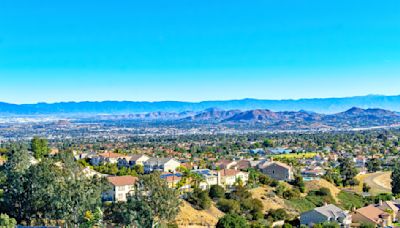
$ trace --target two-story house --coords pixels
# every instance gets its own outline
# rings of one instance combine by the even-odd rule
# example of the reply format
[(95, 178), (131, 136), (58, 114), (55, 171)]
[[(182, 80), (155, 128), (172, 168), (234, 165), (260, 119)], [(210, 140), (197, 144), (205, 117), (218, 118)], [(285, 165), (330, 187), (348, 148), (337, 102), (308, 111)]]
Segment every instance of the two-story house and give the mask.
[(267, 162), (263, 164), (260, 168), (261, 172), (269, 176), (274, 179), (279, 180), (286, 181), (290, 181), (294, 179), (294, 175), (292, 167), (286, 164), (280, 162), (274, 161), (270, 162)]
[(107, 181), (112, 185), (112, 189), (104, 193), (103, 192), (103, 197), (102, 197), (104, 201), (115, 201), (113, 202), (127, 201), (127, 197), (129, 194), (133, 194), (134, 188), (134, 186), (138, 179), (137, 177), (129, 176), (109, 176), (108, 178), (107, 176)]
[(175, 172), (178, 167), (180, 166), (180, 162), (176, 160), (173, 158), (151, 158), (143, 162), (144, 170), (145, 173), (150, 173), (154, 171), (167, 172)]

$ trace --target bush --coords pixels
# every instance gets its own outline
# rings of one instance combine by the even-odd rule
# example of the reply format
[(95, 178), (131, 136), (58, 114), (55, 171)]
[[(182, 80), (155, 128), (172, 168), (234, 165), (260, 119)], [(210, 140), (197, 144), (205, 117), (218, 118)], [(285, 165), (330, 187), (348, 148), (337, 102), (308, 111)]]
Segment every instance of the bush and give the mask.
[(218, 185), (213, 185), (212, 187), (211, 185), (209, 192), (209, 196), (214, 199), (216, 199), (223, 198), (225, 195), (225, 189), (222, 187)]
[(14, 218), (10, 218), (7, 214), (0, 214), (0, 227), (4, 227), (6, 228), (11, 227), (15, 227), (17, 224), (16, 220)]
[(249, 227), (245, 218), (239, 215), (235, 214), (227, 214), (220, 219), (219, 220), (216, 226), (218, 228), (247, 228)]
[(331, 196), (331, 192), (329, 188), (321, 187), (323, 188), (318, 189), (320, 190), (315, 191), (316, 195), (321, 196)]
[(295, 188), (293, 189), (289, 189), (284, 191), (282, 196), (283, 196), (284, 199), (290, 199), (288, 200), (292, 199), (301, 197), (300, 196), (300, 192), (299, 189)]
[(204, 209), (202, 210), (209, 209), (211, 205), (211, 200), (209, 196), (207, 191), (203, 191), (200, 189), (196, 188), (193, 192), (194, 193), (189, 194), (188, 198), (188, 202), (189, 202), (195, 207), (198, 209)]
[(285, 209), (279, 208), (281, 209), (271, 209), (268, 213), (266, 217), (268, 220), (273, 222), (277, 221), (284, 220), (288, 219), (288, 215)]
[(270, 185), (273, 181), (273, 179), (268, 176), (264, 174), (260, 174), (259, 178), (258, 178), (260, 183), (264, 185)]
[(236, 200), (226, 199), (220, 199), (217, 204), (218, 209), (225, 213), (239, 213), (240, 211), (240, 206), (239, 202), (235, 201)]

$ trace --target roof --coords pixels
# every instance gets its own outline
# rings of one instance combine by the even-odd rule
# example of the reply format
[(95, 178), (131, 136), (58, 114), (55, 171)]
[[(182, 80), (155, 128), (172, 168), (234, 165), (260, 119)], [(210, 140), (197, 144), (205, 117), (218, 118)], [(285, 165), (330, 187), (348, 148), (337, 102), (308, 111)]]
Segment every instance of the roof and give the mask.
[(329, 204), (324, 206), (315, 208), (314, 210), (324, 215), (329, 218), (335, 218), (346, 217), (347, 215), (343, 210), (336, 206), (332, 204)]
[(292, 167), (284, 163), (276, 161), (272, 161), (274, 162), (271, 162), (264, 167), (266, 167), (270, 166), (275, 164), (275, 165), (288, 169), (292, 169)]
[(144, 162), (145, 164), (154, 165), (162, 165), (170, 161), (171, 160), (176, 160), (172, 158), (151, 158)]
[(365, 207), (357, 209), (356, 212), (361, 215), (376, 223), (379, 223), (380, 220), (382, 215), (388, 215), (387, 213), (382, 210), (378, 208), (373, 205), (370, 205)]
[(149, 157), (147, 155), (141, 154), (132, 154), (134, 155), (130, 155), (129, 160), (132, 161), (136, 161), (141, 158), (144, 157)]
[(394, 202), (390, 201), (384, 201), (383, 200), (382, 205), (378, 204), (377, 207), (381, 209), (383, 208), (381, 207), (387, 207), (391, 209), (393, 211), (398, 211), (399, 209), (395, 204)]
[(112, 185), (117, 186), (133, 185), (137, 182), (138, 178), (137, 177), (129, 176), (109, 176), (111, 177), (107, 177), (108, 183), (109, 181)]
[(126, 155), (110, 152), (104, 152), (106, 153), (99, 154), (99, 156), (107, 158), (123, 158), (127, 157)]
[(220, 173), (221, 176), (234, 176), (238, 174), (239, 172), (240, 174), (240, 171), (233, 169), (224, 169), (217, 172)]
[(182, 178), (182, 174), (180, 173), (163, 173), (161, 176), (161, 178), (166, 180), (168, 182), (176, 182), (181, 180)]
[(232, 163), (234, 163), (234, 161), (226, 160), (221, 160), (217, 162), (216, 161), (216, 165), (228, 165)]

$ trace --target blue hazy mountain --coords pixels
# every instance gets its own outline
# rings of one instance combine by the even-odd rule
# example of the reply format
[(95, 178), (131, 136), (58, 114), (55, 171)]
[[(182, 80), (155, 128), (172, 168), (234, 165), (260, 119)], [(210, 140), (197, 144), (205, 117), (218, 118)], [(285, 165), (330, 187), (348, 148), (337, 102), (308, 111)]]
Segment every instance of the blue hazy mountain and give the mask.
[(376, 108), (390, 110), (400, 112), (400, 96), (367, 95), (369, 96), (363, 96), (339, 98), (324, 98), (289, 100), (271, 100), (249, 99), (236, 100), (216, 101), (188, 102), (172, 101), (148, 102), (120, 101), (84, 102), (70, 102), (48, 103), (26, 104), (13, 104), (0, 102), (0, 114), (5, 115), (24, 115), (47, 114), (55, 115), (60, 114), (116, 114), (139, 113), (162, 112), (174, 112), (178, 113), (186, 111), (194, 111), (196, 112), (211, 109), (215, 111), (219, 109), (226, 110), (244, 110), (267, 109), (275, 112), (280, 111), (294, 111), (305, 110), (308, 112), (325, 113), (326, 114), (343, 112), (353, 107), (357, 107), (365, 109), (372, 108)]

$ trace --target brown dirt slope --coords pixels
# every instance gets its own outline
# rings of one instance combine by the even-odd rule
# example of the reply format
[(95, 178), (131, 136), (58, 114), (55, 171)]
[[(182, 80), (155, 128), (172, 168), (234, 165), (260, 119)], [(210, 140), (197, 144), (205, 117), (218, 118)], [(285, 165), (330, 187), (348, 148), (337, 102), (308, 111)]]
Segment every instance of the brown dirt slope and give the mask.
[(337, 196), (340, 192), (341, 190), (333, 184), (323, 179), (319, 179), (321, 180), (317, 180), (309, 181), (305, 182), (307, 191), (317, 190), (323, 187), (326, 188), (330, 189), (332, 195), (336, 201), (338, 201)]
[(294, 209), (287, 206), (282, 198), (281, 198), (277, 196), (273, 193), (273, 188), (269, 187), (260, 187), (250, 190), (250, 193), (251, 191), (253, 197), (260, 200), (263, 204), (263, 208), (265, 212), (267, 212), (272, 209), (276, 209), (283, 208), (289, 212), (295, 213)]
[(175, 220), (179, 227), (193, 227), (191, 228), (198, 227), (212, 227), (216, 225), (220, 217), (224, 216), (224, 212), (219, 211), (213, 204), (210, 209), (206, 210), (198, 210), (192, 207), (188, 202), (184, 201), (180, 209), (180, 212)]

